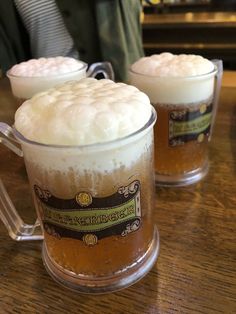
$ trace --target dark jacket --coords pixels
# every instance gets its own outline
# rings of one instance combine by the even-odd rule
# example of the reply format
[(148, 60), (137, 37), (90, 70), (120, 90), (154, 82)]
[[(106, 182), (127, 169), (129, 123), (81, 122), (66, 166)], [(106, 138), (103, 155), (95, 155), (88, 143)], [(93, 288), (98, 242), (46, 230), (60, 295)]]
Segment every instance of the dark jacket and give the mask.
[(4, 73), (13, 65), (17, 63), (28, 59), (31, 57), (30, 52), (30, 47), (28, 35), (22, 23), (12, 0), (7, 0), (3, 1), (0, 1), (0, 67), (3, 73)]
[[(140, 15), (141, 5), (139, 0), (55, 0), (58, 6), (68, 30), (71, 35), (78, 50), (80, 59), (90, 64), (94, 62), (103, 61), (109, 61), (112, 63), (117, 81), (126, 81), (127, 77), (127, 70), (130, 64), (131, 64), (143, 55), (140, 19)], [(15, 9), (12, 0), (0, 1), (0, 66), (4, 72), (14, 64), (30, 58), (29, 45), (26, 31), (23, 26)]]

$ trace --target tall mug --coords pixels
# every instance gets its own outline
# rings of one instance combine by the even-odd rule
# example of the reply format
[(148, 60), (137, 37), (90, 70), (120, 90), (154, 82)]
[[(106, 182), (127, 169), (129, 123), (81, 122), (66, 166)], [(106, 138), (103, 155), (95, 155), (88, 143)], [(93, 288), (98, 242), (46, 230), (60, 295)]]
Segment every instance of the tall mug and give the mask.
[(167, 186), (179, 186), (191, 184), (196, 182), (203, 178), (208, 172), (208, 146), (211, 135), (216, 113), (222, 73), (222, 63), (220, 60), (210, 61), (199, 56), (191, 55), (182, 55), (176, 56), (169, 53), (163, 53), (163, 54), (142, 58), (133, 65), (129, 71), (130, 83), (137, 87), (148, 95), (152, 103), (157, 110), (158, 122), (155, 127), (155, 175), (157, 184)]
[[(7, 136), (4, 143), (19, 155), (23, 155), (27, 171), (39, 223), (33, 226), (25, 225), (17, 214), (0, 180), (0, 216), (12, 237), (17, 240), (43, 239), (43, 262), (48, 272), (57, 282), (77, 291), (87, 293), (101, 293), (114, 291), (129, 286), (144, 276), (154, 265), (158, 256), (159, 244), (158, 232), (152, 215), (154, 196), (153, 147), (153, 129), (156, 119), (155, 109), (150, 105), (148, 97), (133, 87), (108, 80), (98, 80), (87, 78), (78, 81), (68, 82), (58, 87), (36, 95), (20, 107), (16, 113), (14, 129), (0, 122), (0, 131)], [(14, 145), (15, 141), (21, 144), (22, 151)], [(139, 110), (135, 106), (139, 99)], [(125, 124), (122, 116), (126, 112)]]

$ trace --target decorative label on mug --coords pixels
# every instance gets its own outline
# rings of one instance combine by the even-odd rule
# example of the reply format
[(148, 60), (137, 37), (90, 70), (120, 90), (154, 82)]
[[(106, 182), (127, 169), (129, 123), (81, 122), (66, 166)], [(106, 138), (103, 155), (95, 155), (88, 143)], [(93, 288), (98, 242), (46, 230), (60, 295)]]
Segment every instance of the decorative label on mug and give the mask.
[(58, 238), (67, 237), (83, 240), (88, 245), (95, 245), (99, 239), (113, 235), (119, 235), (124, 236), (139, 229), (141, 222), (140, 186), (140, 181), (136, 180), (126, 186), (122, 186), (117, 189), (117, 192), (109, 196), (101, 198), (92, 196), (88, 191), (81, 191), (76, 194), (74, 198), (70, 199), (61, 199), (54, 196), (48, 190), (44, 190), (34, 184), (34, 190), (42, 211), (42, 219), (45, 231), (50, 234)]
[(212, 114), (212, 110), (213, 104), (208, 105), (204, 103), (199, 106), (197, 110), (193, 110), (185, 109), (174, 110), (169, 113), (169, 145), (174, 147), (175, 146), (183, 145), (185, 143), (189, 141), (193, 141), (195, 140), (200, 143), (204, 140), (205, 137), (209, 137), (211, 125)]

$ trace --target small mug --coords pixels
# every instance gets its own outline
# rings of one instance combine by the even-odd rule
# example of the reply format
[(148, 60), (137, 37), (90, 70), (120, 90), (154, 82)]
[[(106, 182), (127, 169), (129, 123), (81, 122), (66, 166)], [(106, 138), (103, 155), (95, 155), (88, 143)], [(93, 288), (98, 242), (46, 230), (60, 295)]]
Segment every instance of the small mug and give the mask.
[(157, 111), (158, 121), (154, 128), (155, 136), (155, 176), (157, 185), (168, 186), (182, 186), (192, 184), (199, 181), (207, 174), (209, 166), (208, 157), (208, 144), (210, 140), (217, 110), (223, 67), (221, 60), (211, 60), (214, 64), (214, 70), (209, 73), (188, 77), (161, 77), (153, 75), (146, 75), (130, 69), (129, 74), (130, 84), (135, 86), (148, 95), (152, 104)]

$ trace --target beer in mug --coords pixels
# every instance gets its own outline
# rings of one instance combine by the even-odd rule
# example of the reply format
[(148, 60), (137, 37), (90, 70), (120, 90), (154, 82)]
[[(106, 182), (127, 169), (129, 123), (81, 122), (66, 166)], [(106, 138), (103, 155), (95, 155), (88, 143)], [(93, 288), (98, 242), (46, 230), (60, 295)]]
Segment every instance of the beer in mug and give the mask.
[[(158, 233), (152, 215), (154, 195), (153, 146), (153, 127), (156, 120), (156, 113), (147, 96), (135, 87), (105, 79), (101, 80), (86, 78), (77, 81), (71, 81), (36, 95), (24, 103), (16, 112), (13, 134), (21, 144), (27, 171), (40, 224), (43, 231), (43, 258), (45, 266), (51, 276), (58, 282), (72, 289), (87, 293), (100, 293), (114, 291), (128, 286), (143, 277), (153, 266), (158, 255), (159, 243)], [(8, 134), (12, 132), (7, 126)]]
[[(196, 182), (205, 176), (208, 170), (208, 144), (211, 132), (217, 104), (216, 89), (215, 79), (218, 72), (216, 65), (212, 62), (200, 56), (194, 55), (174, 55), (170, 53), (164, 53), (142, 58), (132, 65), (129, 72), (130, 80), (131, 84), (137, 87), (148, 95), (157, 112), (158, 122), (155, 127), (155, 161), (156, 183), (162, 185), (186, 185)], [(218, 83), (217, 89), (219, 90), (220, 79)]]

